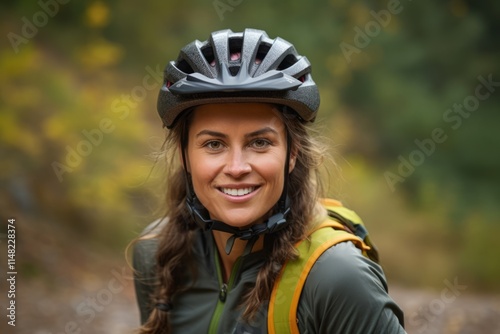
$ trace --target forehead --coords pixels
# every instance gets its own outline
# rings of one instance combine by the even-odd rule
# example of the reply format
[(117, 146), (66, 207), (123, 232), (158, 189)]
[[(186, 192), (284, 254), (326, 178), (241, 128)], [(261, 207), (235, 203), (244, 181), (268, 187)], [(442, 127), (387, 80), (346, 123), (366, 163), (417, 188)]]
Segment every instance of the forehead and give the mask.
[(200, 105), (193, 110), (193, 116), (190, 129), (213, 128), (223, 128), (228, 130), (232, 130), (251, 127), (265, 126), (272, 127), (278, 130), (284, 128), (284, 124), (280, 116), (280, 112), (275, 105), (263, 103), (222, 103), (218, 104), (212, 104)]

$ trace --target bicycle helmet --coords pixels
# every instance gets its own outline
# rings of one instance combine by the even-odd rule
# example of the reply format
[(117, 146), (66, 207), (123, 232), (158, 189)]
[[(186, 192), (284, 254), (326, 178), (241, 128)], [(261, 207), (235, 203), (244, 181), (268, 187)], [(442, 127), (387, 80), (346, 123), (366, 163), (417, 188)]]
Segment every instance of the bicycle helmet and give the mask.
[[(157, 108), (164, 125), (171, 130), (182, 112), (202, 104), (238, 102), (256, 102), (277, 104), (283, 106), (283, 112), (291, 112), (305, 122), (314, 122), (319, 104), (319, 93), (316, 85), (311, 77), (311, 65), (307, 58), (299, 55), (292, 44), (280, 38), (270, 39), (263, 30), (247, 29), (243, 32), (235, 33), (230, 30), (223, 30), (212, 33), (210, 39), (204, 42), (196, 40), (183, 48), (176, 60), (169, 63), (164, 70), (164, 83), (159, 94)], [(186, 205), (196, 225), (205, 230), (221, 230), (232, 234), (226, 245), (226, 253), (231, 251), (235, 238), (248, 240), (245, 252), (249, 252), (259, 235), (274, 233), (287, 225), (286, 216), (290, 210), (290, 202), (287, 189), (287, 182), (289, 167), (287, 158), (284, 167), (285, 180), (281, 197), (275, 207), (274, 214), (263, 223), (244, 229), (240, 229), (219, 221), (212, 220), (207, 210), (198, 199), (194, 191), (190, 174), (186, 166), (184, 138), (181, 143), (181, 151), (186, 181)], [(287, 132), (287, 156), (290, 156), (291, 137)]]
[(164, 70), (164, 83), (159, 94), (157, 108), (166, 128), (171, 128), (180, 114), (185, 110), (198, 105), (210, 103), (239, 102), (261, 102), (289, 106), (303, 121), (314, 121), (319, 104), (319, 92), (311, 76), (311, 65), (307, 58), (298, 54), (292, 44), (280, 38), (270, 39), (264, 31), (246, 28), (244, 32), (235, 33), (230, 30), (223, 30), (212, 33), (209, 40), (202, 42), (196, 40), (182, 48), (177, 59), (169, 63)]

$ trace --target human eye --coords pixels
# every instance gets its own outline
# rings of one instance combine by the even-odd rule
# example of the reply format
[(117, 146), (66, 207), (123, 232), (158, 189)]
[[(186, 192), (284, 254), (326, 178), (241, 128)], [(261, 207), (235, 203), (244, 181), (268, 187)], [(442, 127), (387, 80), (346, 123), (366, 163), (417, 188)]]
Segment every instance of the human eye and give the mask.
[(223, 147), (223, 145), (220, 141), (216, 140), (209, 140), (211, 141), (207, 141), (203, 146), (211, 151), (220, 151)]
[(257, 138), (251, 142), (251, 146), (256, 149), (264, 149), (271, 145), (272, 143), (267, 139), (261, 138)]

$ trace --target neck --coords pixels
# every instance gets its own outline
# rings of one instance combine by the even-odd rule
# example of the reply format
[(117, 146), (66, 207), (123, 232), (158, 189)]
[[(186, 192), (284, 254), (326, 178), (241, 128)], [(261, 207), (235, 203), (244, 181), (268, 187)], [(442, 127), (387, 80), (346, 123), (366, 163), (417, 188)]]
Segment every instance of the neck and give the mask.
[[(228, 281), (235, 263), (238, 258), (243, 255), (247, 242), (246, 240), (242, 240), (238, 238), (234, 241), (234, 244), (230, 254), (226, 254), (225, 249), (227, 241), (231, 235), (230, 233), (214, 230), (212, 232), (217, 247), (220, 260), (221, 260), (223, 273), (222, 271), (223, 278), (226, 282)], [(263, 238), (262, 234), (253, 246), (251, 251), (253, 252), (263, 249)]]

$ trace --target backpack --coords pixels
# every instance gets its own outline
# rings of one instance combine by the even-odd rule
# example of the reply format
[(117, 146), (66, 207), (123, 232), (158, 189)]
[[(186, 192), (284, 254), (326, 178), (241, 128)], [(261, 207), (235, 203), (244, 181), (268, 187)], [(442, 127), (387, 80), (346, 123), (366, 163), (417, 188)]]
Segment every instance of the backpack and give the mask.
[[(327, 210), (329, 218), (310, 232), (308, 241), (302, 241), (295, 245), (300, 254), (297, 260), (285, 263), (273, 288), (268, 309), (268, 330), (269, 334), (280, 333), (299, 333), (296, 316), (300, 295), (308, 275), (315, 262), (326, 250), (340, 242), (351, 241), (362, 251), (363, 255), (378, 263), (379, 259), (377, 249), (372, 243), (361, 219), (356, 213), (342, 206), (340, 202), (330, 199), (322, 199), (321, 203)], [(279, 307), (275, 306), (279, 299)]]

